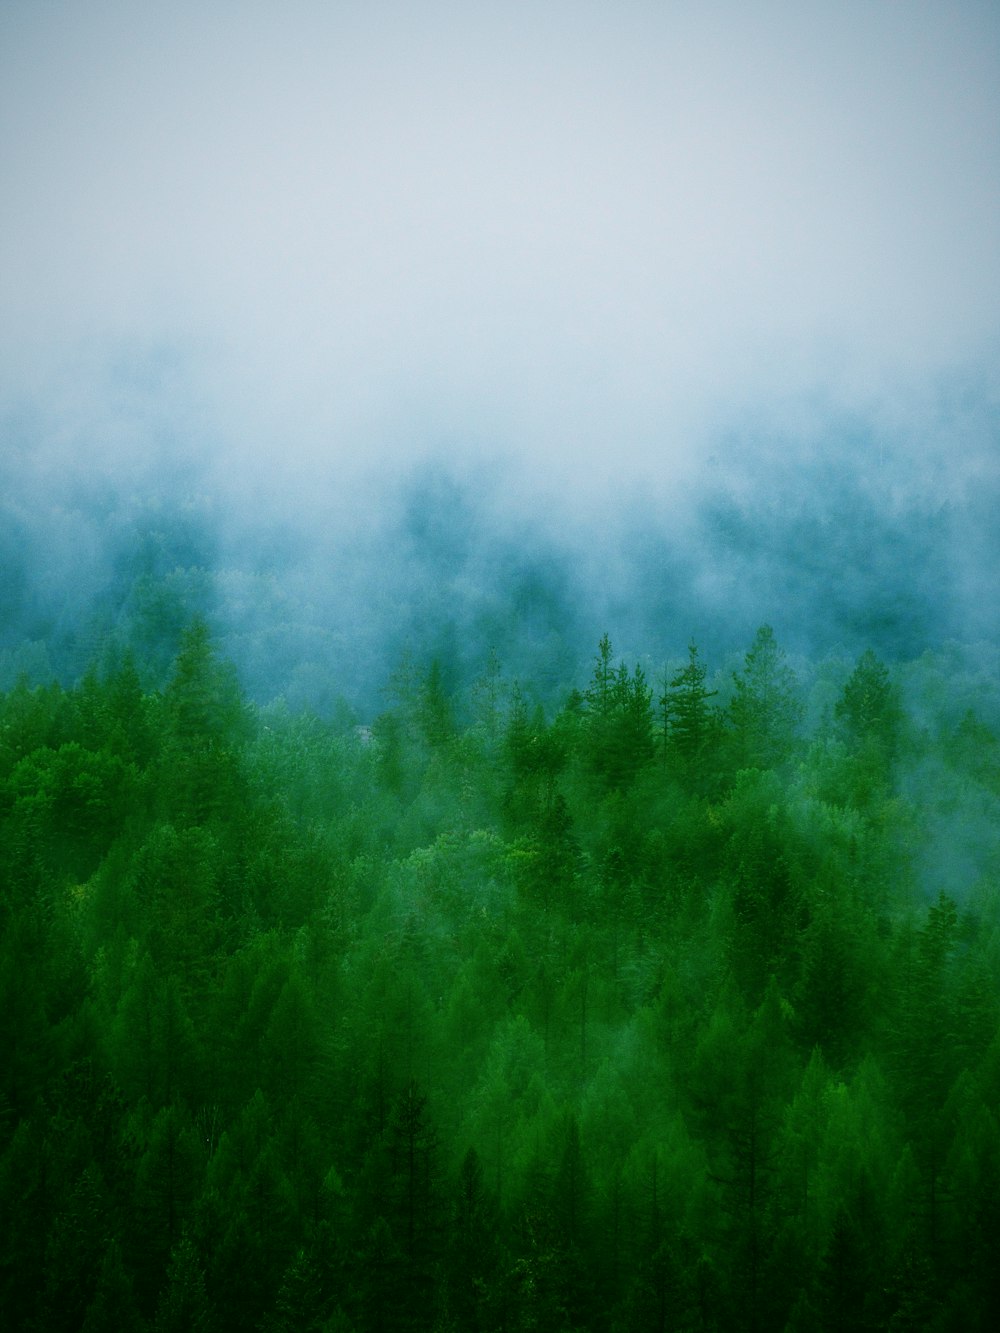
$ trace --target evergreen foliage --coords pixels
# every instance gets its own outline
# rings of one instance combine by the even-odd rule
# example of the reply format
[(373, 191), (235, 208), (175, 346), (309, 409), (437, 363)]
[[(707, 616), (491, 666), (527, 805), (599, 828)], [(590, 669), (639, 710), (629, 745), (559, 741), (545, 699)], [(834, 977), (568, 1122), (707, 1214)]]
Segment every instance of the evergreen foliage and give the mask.
[[(74, 688), (18, 682), (0, 700), (0, 1309), (8, 1329), (450, 1331), (992, 1329), (1000, 1318), (999, 830), (993, 725), (1000, 699), (952, 668), (953, 707), (930, 658), (892, 670), (868, 652), (856, 663), (788, 665), (769, 628), (761, 627), (720, 708), (697, 649), (663, 682), (660, 734), (644, 667), (618, 661), (605, 634), (584, 684), (565, 681), (564, 706), (546, 715), (528, 682), (507, 684), (495, 654), (467, 697), (439, 664), (404, 663), (371, 729), (247, 701), (202, 623), (182, 629), (169, 671), (126, 657), (89, 669)], [(953, 829), (981, 831), (956, 854)]]

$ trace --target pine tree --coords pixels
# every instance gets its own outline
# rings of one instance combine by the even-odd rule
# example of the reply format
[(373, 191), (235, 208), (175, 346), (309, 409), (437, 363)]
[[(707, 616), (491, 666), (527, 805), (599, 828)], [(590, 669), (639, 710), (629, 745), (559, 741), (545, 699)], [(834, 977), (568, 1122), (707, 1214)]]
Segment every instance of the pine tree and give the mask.
[(671, 680), (660, 700), (667, 727), (666, 737), (667, 753), (675, 756), (687, 784), (696, 791), (701, 791), (708, 779), (712, 747), (717, 737), (717, 717), (708, 702), (717, 692), (706, 689), (706, 668), (699, 660), (697, 646), (692, 642), (689, 646), (689, 662)]
[(137, 1306), (131, 1277), (123, 1266), (121, 1247), (117, 1239), (113, 1238), (107, 1244), (101, 1263), (95, 1293), (88, 1308), (81, 1333), (141, 1333), (146, 1327)]
[(249, 734), (250, 724), (233, 667), (217, 659), (207, 625), (199, 618), (185, 631), (172, 675), (163, 697), (168, 723), (168, 740), (163, 749), (159, 782), (169, 816), (176, 822), (201, 823), (219, 814), (229, 817), (245, 803), (235, 756)]
[(609, 635), (605, 632), (600, 641), (594, 663), (591, 683), (584, 696), (590, 713), (599, 717), (605, 717), (611, 712), (615, 672), (613, 660), (613, 651)]
[(139, 1278), (138, 1292), (142, 1306), (152, 1308), (166, 1277), (171, 1255), (180, 1240), (200, 1189), (203, 1159), (194, 1126), (187, 1111), (174, 1103), (160, 1110), (144, 1133), (145, 1139), (137, 1166), (130, 1243), (130, 1261)]
[(497, 1231), (499, 1220), (493, 1199), (487, 1191), (482, 1164), (476, 1149), (470, 1147), (463, 1157), (451, 1208), (448, 1255), (449, 1306), (458, 1328), (473, 1333), (484, 1333), (494, 1326), (490, 1307), (495, 1303), (498, 1260)]
[(439, 659), (433, 658), (419, 689), (417, 711), (421, 733), (426, 744), (432, 749), (440, 748), (454, 733), (451, 702), (445, 687), (444, 674)]
[(196, 1247), (189, 1234), (185, 1232), (174, 1247), (166, 1280), (159, 1297), (152, 1333), (209, 1333), (215, 1326), (206, 1290), (205, 1275)]
[(654, 749), (653, 735), (652, 692), (639, 665), (630, 674), (624, 661), (614, 668), (610, 638), (605, 634), (600, 641), (591, 682), (583, 698), (585, 706), (584, 721), (585, 754), (589, 768), (605, 786), (616, 789), (626, 786), (652, 757)]
[(856, 798), (863, 808), (887, 784), (893, 763), (897, 756), (902, 732), (903, 714), (897, 690), (886, 667), (871, 650), (867, 650), (859, 659), (835, 706), (835, 717), (857, 764)]
[(734, 732), (738, 762), (743, 766), (772, 767), (787, 758), (803, 710), (794, 674), (788, 666), (770, 626), (764, 625), (758, 630), (753, 644), (746, 656), (742, 673), (733, 677), (735, 692), (729, 706), (729, 720)]

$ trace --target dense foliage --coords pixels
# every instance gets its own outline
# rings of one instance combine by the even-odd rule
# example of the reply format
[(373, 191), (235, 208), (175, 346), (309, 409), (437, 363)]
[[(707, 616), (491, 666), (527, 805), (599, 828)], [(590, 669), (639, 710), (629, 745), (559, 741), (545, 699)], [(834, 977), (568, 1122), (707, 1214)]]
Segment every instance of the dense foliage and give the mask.
[(767, 626), (735, 667), (710, 676), (696, 646), (662, 670), (619, 662), (605, 636), (587, 681), (565, 681), (564, 706), (544, 715), (531, 682), (508, 682), (498, 657), (463, 691), (434, 666), (403, 662), (371, 728), (247, 700), (200, 622), (188, 627), (167, 680), (127, 655), (69, 687), (20, 683), (0, 699), (0, 1212), (0, 1304), (5, 1328), (53, 1331), (378, 1330), (968, 1330), (1000, 1328), (1000, 752), (996, 661), (958, 649), (890, 669), (870, 651), (855, 662), (790, 663)]

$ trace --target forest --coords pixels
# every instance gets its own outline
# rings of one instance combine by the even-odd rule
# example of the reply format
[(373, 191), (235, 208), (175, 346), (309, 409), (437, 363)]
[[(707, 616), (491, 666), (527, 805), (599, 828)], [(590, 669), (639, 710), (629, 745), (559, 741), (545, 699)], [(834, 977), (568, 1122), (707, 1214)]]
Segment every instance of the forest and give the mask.
[(0, 0), (0, 1333), (1000, 1333), (1000, 1), (360, 0)]
[(629, 1333), (642, 1331), (985, 1330), (1000, 1327), (1000, 682), (995, 649), (952, 644), (888, 662), (875, 651), (792, 657), (767, 624), (732, 659), (710, 662), (696, 643), (648, 644), (641, 660), (621, 659), (605, 633), (580, 671), (544, 684), (511, 674), (500, 643), (463, 679), (424, 653), (400, 653), (371, 716), (250, 697), (205, 617), (190, 616), (165, 664), (128, 647), (98, 654), (70, 681), (21, 673), (0, 695), (0, 1309), (9, 1330), (312, 1333)]

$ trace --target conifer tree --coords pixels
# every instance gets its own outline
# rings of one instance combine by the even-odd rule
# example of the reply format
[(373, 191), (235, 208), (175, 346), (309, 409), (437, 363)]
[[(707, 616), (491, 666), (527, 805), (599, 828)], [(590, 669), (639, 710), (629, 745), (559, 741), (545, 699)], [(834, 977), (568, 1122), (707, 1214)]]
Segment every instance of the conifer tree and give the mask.
[(585, 742), (588, 765), (605, 786), (615, 789), (628, 785), (639, 770), (652, 758), (653, 746), (652, 692), (638, 663), (631, 674), (623, 660), (615, 669), (610, 638), (605, 633), (600, 642), (594, 664), (592, 680), (583, 698), (585, 706)]
[(735, 693), (729, 705), (729, 717), (735, 736), (738, 763), (747, 766), (770, 767), (782, 761), (787, 755), (803, 711), (794, 676), (770, 626), (765, 624), (758, 629), (754, 642), (746, 655), (742, 673), (733, 675)]
[(209, 1333), (215, 1326), (206, 1291), (205, 1275), (195, 1244), (186, 1231), (174, 1247), (171, 1257), (166, 1281), (160, 1292), (152, 1333)]
[(706, 669), (699, 659), (697, 646), (692, 642), (689, 646), (688, 664), (673, 676), (660, 699), (667, 728), (666, 737), (667, 753), (675, 755), (686, 783), (698, 792), (704, 787), (709, 772), (711, 748), (717, 735), (717, 718), (708, 701), (717, 693), (706, 688)]
[(876, 776), (882, 776), (896, 755), (901, 733), (902, 713), (897, 690), (884, 663), (869, 649), (861, 655), (835, 706), (835, 716), (848, 742)]

